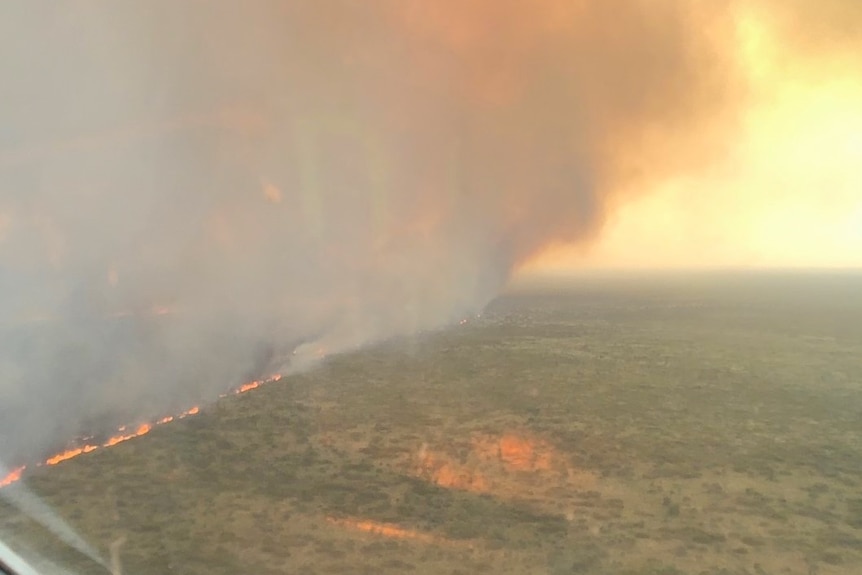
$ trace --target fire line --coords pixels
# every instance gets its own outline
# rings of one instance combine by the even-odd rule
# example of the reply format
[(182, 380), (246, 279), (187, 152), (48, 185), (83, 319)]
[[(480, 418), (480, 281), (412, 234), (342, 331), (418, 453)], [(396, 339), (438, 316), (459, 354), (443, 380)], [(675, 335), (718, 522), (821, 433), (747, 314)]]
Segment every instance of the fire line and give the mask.
[[(176, 415), (163, 417), (151, 423), (142, 423), (132, 431), (128, 431), (132, 427), (127, 425), (120, 426), (117, 430), (118, 433), (108, 438), (104, 443), (96, 445), (88, 443), (57, 453), (36, 464), (36, 466), (48, 465), (52, 466), (60, 463), (97, 450), (101, 448), (108, 448), (149, 433), (155, 426), (167, 424), (173, 421), (200, 414), (200, 406), (194, 406)], [(242, 384), (228, 393), (219, 397), (225, 397), (232, 394), (237, 395), (256, 389), (266, 384), (278, 381), (282, 378), (282, 374), (276, 374), (262, 380), (256, 380)], [(5, 476), (0, 478), (0, 489), (17, 482), (22, 478), (27, 466), (23, 465), (14, 469)]]

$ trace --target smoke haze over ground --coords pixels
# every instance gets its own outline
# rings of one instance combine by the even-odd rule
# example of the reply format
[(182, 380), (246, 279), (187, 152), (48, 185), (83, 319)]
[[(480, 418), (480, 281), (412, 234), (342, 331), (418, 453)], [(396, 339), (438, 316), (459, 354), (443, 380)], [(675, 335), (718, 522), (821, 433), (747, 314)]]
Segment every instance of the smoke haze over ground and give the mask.
[(428, 2), (319, 0), (312, 2), (161, 1), (136, 3), (29, 0), (0, 6), (0, 422), (0, 460), (17, 460), (106, 423), (146, 417), (210, 398), (245, 379), (288, 367), (296, 347), (301, 355), (344, 350), (390, 336), (439, 327), (482, 309), (520, 264), (550, 243), (587, 241), (597, 233), (607, 210), (649, 179), (701, 166), (720, 149), (742, 97), (733, 53), (734, 19), (730, 4), (667, 0), (599, 2), (485, 0)]

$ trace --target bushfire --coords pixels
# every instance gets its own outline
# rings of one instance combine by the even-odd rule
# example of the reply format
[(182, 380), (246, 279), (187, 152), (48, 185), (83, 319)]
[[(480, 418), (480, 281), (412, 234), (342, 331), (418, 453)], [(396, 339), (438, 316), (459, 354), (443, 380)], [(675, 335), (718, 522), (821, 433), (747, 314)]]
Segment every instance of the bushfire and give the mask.
[[(82, 441), (76, 446), (55, 454), (40, 462), (35, 464), (35, 468), (45, 465), (52, 466), (84, 454), (89, 453), (101, 448), (108, 448), (151, 432), (154, 426), (163, 425), (176, 420), (200, 414), (200, 406), (194, 406), (176, 415), (166, 416), (151, 423), (142, 423), (133, 429), (125, 425), (118, 428), (116, 433), (102, 443), (94, 444), (87, 441)], [(282, 378), (282, 374), (276, 374), (262, 380), (256, 380), (242, 384), (227, 394), (223, 394), (219, 397), (225, 397), (231, 394), (240, 394), (257, 388), (265, 384), (278, 381)], [(20, 480), (27, 468), (27, 464), (16, 468), (0, 479), (0, 489)]]

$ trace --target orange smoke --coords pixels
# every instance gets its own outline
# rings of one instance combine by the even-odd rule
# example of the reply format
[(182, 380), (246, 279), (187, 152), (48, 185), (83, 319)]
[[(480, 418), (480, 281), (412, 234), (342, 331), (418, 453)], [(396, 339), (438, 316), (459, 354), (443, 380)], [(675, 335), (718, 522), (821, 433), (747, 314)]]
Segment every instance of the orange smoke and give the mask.
[(264, 198), (270, 203), (277, 204), (282, 201), (282, 192), (277, 186), (265, 179), (261, 179), (261, 185)]
[(724, 153), (710, 158), (711, 169), (698, 173), (676, 173), (672, 179), (646, 182), (644, 195), (617, 207), (597, 244), (587, 254), (582, 246), (552, 246), (522, 269), (524, 274), (540, 271), (561, 272), (587, 267), (655, 268), (737, 266), (777, 267), (859, 267), (862, 263), (862, 171), (862, 68), (858, 63), (862, 42), (862, 3), (842, 0), (755, 0), (737, 3), (733, 35), (737, 38), (724, 49), (734, 59), (746, 95), (737, 102), (740, 117)]
[(423, 447), (420, 453), (416, 471), (419, 476), (427, 479), (433, 483), (442, 487), (467, 491), (484, 493), (489, 490), (488, 483), (484, 477), (476, 471), (453, 460), (444, 454), (432, 453)]
[[(335, 352), (391, 337), (436, 328), (482, 307), (500, 291), (515, 265), (554, 239), (582, 241), (595, 233), (618, 182), (687, 162), (714, 123), (723, 125), (725, 71), (734, 72), (717, 45), (727, 36), (721, 7), (684, 0), (626, 0), (619, 2), (552, 0), (386, 0), (362, 3), (327, 0), (303, 3), (268, 0), (242, 3), (181, 2), (117, 12), (116, 30), (85, 18), (80, 24), (106, 36), (90, 43), (87, 33), (60, 35), (44, 22), (64, 21), (63, 8), (50, 18), (34, 18), (30, 29), (8, 31), (48, 69), (34, 77), (21, 65), (8, 84), (27, 86), (7, 116), (13, 133), (47, 136), (0, 158), (0, 166), (15, 191), (2, 213), (24, 213), (31, 221), (6, 230), (1, 265), (12, 266), (12, 301), (35, 307), (74, 309), (90, 302), (150, 302), (153, 295), (182, 309), (201, 309), (136, 337), (131, 359), (144, 370), (134, 380), (168, 382), (159, 374), (211, 374), (255, 360), (256, 335), (275, 326), (276, 350), (314, 333)], [(123, 267), (113, 289), (87, 270), (106, 270), (133, 261), (129, 280)], [(80, 95), (62, 91), (70, 74), (93, 76)], [(90, 402), (63, 417), (87, 421), (106, 405)], [(237, 346), (211, 332), (211, 326), (231, 326), (237, 320)], [(139, 87), (158, 84), (165, 73), (171, 77), (155, 99)], [(136, 390), (131, 386), (114, 400), (134, 405)], [(46, 370), (22, 363), (22, 381)], [(186, 337), (199, 341), (197, 357), (190, 357)], [(65, 350), (50, 343), (46, 356), (60, 358)], [(98, 371), (89, 365), (81, 380), (95, 382)], [(42, 409), (37, 393), (23, 399)], [(32, 289), (56, 277), (50, 290)], [(99, 206), (81, 215), (75, 205)], [(43, 262), (57, 250), (57, 264)]]
[(445, 453), (436, 451), (430, 451), (425, 445), (420, 449), (414, 469), (416, 474), (442, 487), (482, 493), (490, 492), (493, 488), (487, 474), (480, 472), (479, 467), (491, 471), (493, 465), (501, 465), (506, 471), (541, 473), (568, 468), (564, 456), (546, 441), (521, 434), (512, 432), (499, 436), (476, 435), (471, 441), (470, 453), (476, 463), (472, 465), (462, 463)]
[(340, 526), (390, 538), (414, 540), (426, 543), (430, 543), (449, 542), (447, 540), (414, 530), (404, 528), (394, 524), (379, 522), (365, 519), (339, 518), (328, 517), (327, 521)]
[[(724, 150), (727, 133), (735, 127), (745, 91), (733, 50), (735, 13), (727, 3), (693, 3), (676, 1), (579, 2), (548, 0), (527, 3), (504, 0), (393, 3), (394, 21), (411, 35), (406, 56), (431, 89), (446, 85), (442, 98), (453, 98), (464, 108), (470, 145), (467, 169), (497, 183), (475, 192), (486, 210), (479, 218), (490, 220), (511, 245), (515, 267), (556, 241), (582, 242), (593, 238), (603, 223), (603, 215), (634, 194), (675, 174), (700, 171)], [(437, 206), (448, 207), (446, 189), (429, 186)], [(449, 213), (434, 232), (440, 234), (453, 217)]]
[(474, 451), (486, 458), (497, 458), (509, 469), (519, 471), (550, 471), (556, 455), (552, 447), (544, 441), (521, 436), (513, 433), (509, 433), (499, 438), (486, 438), (474, 439)]

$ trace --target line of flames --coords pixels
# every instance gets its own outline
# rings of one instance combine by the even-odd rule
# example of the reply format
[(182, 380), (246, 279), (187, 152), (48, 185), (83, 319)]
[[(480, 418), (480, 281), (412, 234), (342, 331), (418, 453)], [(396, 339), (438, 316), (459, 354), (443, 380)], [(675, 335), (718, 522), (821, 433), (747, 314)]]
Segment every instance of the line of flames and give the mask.
[[(149, 433), (154, 426), (163, 425), (178, 419), (196, 415), (200, 412), (200, 406), (195, 406), (177, 415), (166, 416), (151, 423), (140, 424), (133, 432), (128, 432), (128, 426), (119, 427), (116, 434), (100, 445), (86, 444), (58, 453), (35, 465), (37, 467), (44, 465), (52, 466), (62, 462), (96, 450), (100, 448), (107, 448), (129, 440)], [(257, 388), (265, 384), (278, 381), (282, 378), (282, 374), (275, 374), (265, 379), (246, 382), (228, 393), (220, 394), (220, 398), (244, 393)], [(19, 482), (28, 466), (23, 465), (14, 469), (4, 477), (0, 478), (0, 488)], [(157, 315), (162, 315), (174, 312), (167, 308), (157, 307), (152, 310)], [(321, 348), (317, 353), (319, 357), (325, 356), (325, 351)], [(465, 325), (469, 320), (465, 318), (459, 321), (459, 325)], [(481, 313), (476, 315), (477, 319), (481, 317)]]
[[(110, 437), (103, 443), (99, 444), (84, 443), (83, 445), (60, 452), (36, 464), (35, 467), (46, 465), (52, 466), (98, 449), (111, 447), (129, 440), (149, 433), (155, 426), (167, 424), (173, 421), (200, 414), (200, 406), (194, 406), (176, 415), (166, 416), (151, 423), (143, 423), (132, 430), (127, 426), (122, 426), (117, 429), (117, 434)], [(243, 384), (228, 393), (221, 394), (220, 398), (244, 393), (260, 387), (265, 384), (278, 381), (282, 378), (282, 374), (276, 374), (265, 379), (251, 381)], [(28, 466), (23, 465), (14, 469), (4, 477), (0, 478), (0, 488), (19, 482)]]

